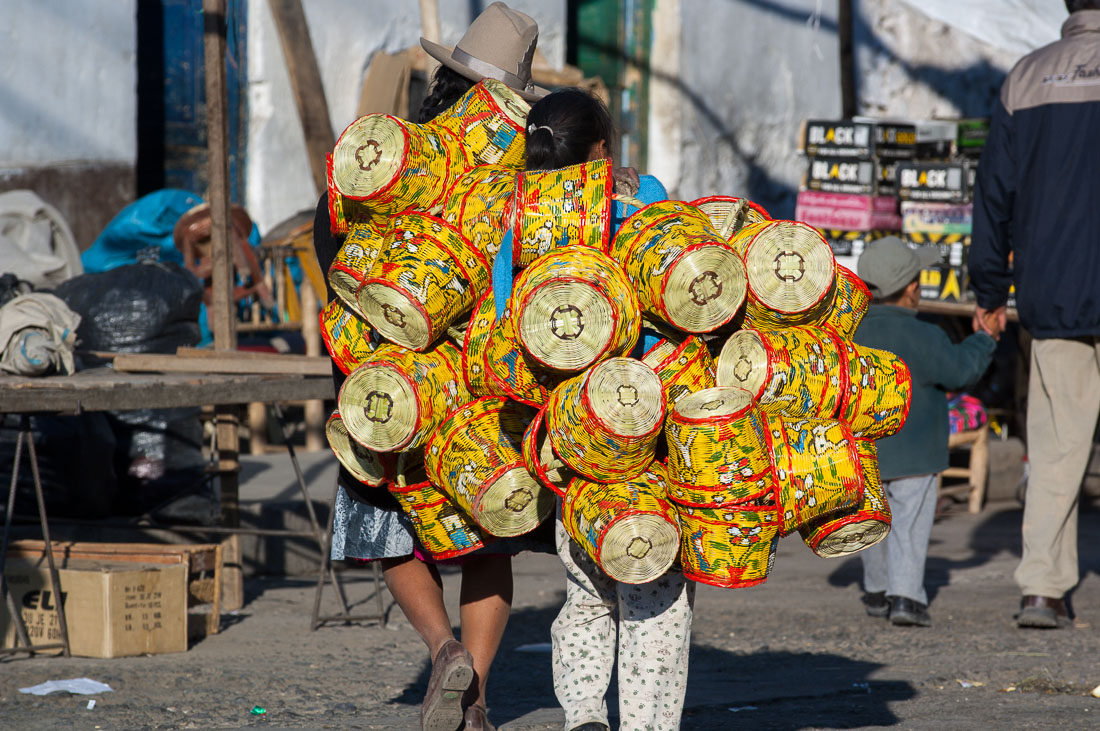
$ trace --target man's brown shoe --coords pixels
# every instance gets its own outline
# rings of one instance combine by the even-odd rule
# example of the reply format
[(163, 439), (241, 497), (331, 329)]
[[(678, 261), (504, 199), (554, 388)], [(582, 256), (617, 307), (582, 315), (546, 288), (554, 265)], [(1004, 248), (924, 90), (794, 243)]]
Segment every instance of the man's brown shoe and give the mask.
[(1067, 625), (1069, 621), (1068, 613), (1063, 599), (1046, 597), (1037, 595), (1024, 595), (1021, 601), (1021, 609), (1016, 618), (1018, 627), (1023, 628), (1031, 628), (1054, 629)]
[(448, 640), (437, 652), (421, 710), (421, 730), (426, 731), (456, 731), (463, 724), (464, 716), (462, 700), (474, 677), (474, 671), (471, 656), (461, 643), (455, 640)]

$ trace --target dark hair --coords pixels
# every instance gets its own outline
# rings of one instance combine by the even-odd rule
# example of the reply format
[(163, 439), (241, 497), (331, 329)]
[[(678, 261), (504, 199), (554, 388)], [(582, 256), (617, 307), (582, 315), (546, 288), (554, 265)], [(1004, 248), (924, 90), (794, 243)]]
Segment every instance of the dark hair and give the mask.
[(531, 170), (551, 170), (585, 162), (592, 147), (603, 140), (611, 151), (615, 142), (615, 128), (607, 108), (599, 98), (583, 90), (574, 88), (558, 90), (544, 97), (533, 105), (526, 119), (526, 169)]
[(448, 109), (476, 83), (444, 65), (440, 65), (434, 73), (429, 95), (423, 100), (416, 117), (416, 122), (422, 124), (430, 121)]
[(1065, 0), (1065, 4), (1067, 9), (1070, 14), (1081, 10), (1100, 9), (1100, 0)]

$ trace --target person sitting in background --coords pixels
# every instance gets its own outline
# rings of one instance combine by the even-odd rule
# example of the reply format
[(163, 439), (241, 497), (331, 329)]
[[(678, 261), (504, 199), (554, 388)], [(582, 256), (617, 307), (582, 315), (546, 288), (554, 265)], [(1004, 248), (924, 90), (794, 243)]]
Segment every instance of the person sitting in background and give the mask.
[(990, 364), (995, 345), (993, 337), (980, 331), (954, 345), (940, 327), (917, 319), (916, 310), (919, 300), (919, 272), (940, 258), (937, 247), (910, 248), (898, 238), (892, 236), (870, 243), (857, 262), (857, 273), (876, 298), (853, 337), (857, 344), (893, 352), (907, 364), (912, 378), (912, 392), (909, 415), (901, 431), (877, 442), (881, 480), (892, 514), (891, 531), (884, 540), (860, 553), (863, 565), (863, 602), (869, 616), (886, 617), (894, 625), (929, 626), (928, 601), (924, 586), (925, 562), (937, 499), (938, 474), (948, 466), (949, 423), (945, 390), (964, 388), (979, 379)]

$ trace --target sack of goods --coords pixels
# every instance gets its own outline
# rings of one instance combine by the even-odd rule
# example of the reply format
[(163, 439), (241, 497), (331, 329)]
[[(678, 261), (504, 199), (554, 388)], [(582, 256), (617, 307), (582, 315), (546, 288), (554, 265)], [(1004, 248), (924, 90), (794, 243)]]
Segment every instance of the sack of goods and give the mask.
[[(777, 221), (750, 200), (724, 195), (646, 205), (610, 231), (616, 196), (607, 159), (553, 171), (523, 172), (526, 102), (498, 82), (483, 80), (443, 117), (422, 126), (382, 115), (366, 115), (347, 128), (329, 159), (333, 230), (346, 236), (328, 277), (338, 297), (321, 312), (322, 335), (336, 364), (348, 375), (326, 429), (333, 451), (349, 472), (371, 489), (390, 490), (408, 515), (422, 547), (439, 559), (463, 555), (503, 537), (524, 535), (552, 516), (559, 498), (564, 529), (615, 580), (639, 585), (676, 570), (693, 580), (731, 589), (765, 582), (781, 536), (798, 535), (818, 556), (841, 556), (875, 544), (889, 532), (890, 511), (880, 484), (875, 441), (901, 429), (908, 412), (912, 383), (906, 364), (894, 354), (857, 345), (851, 339), (872, 298), (861, 280), (835, 260), (828, 244), (813, 227), (796, 221)], [(513, 237), (512, 267), (519, 269), (507, 302), (494, 302), (491, 266), (509, 230)]]

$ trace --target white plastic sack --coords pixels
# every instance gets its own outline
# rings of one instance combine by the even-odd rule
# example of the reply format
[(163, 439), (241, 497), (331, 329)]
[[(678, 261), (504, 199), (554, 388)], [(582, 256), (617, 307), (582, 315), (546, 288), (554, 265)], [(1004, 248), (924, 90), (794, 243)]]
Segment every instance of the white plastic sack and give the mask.
[(79, 251), (70, 228), (58, 210), (27, 189), (0, 193), (0, 274), (11, 272), (40, 289), (52, 288), (64, 281), (83, 272)]
[(73, 350), (76, 340), (76, 332), (81, 320), (58, 296), (46, 293), (31, 293), (16, 297), (0, 308), (0, 370), (19, 375), (32, 376), (46, 375), (51, 373), (70, 374), (74, 372)]
[(1064, 0), (969, 0), (963, 3), (956, 0), (903, 0), (907, 5), (929, 17), (962, 31), (996, 48), (1021, 56), (1059, 39), (1061, 25), (1068, 18)]

